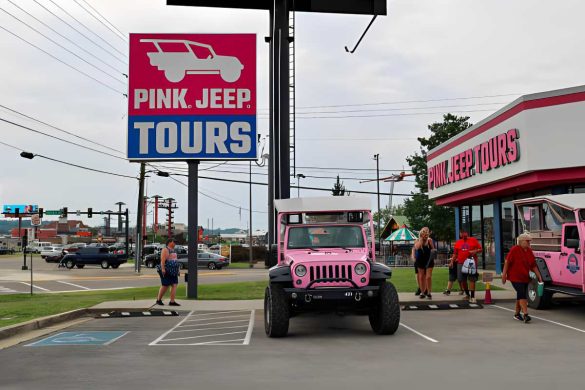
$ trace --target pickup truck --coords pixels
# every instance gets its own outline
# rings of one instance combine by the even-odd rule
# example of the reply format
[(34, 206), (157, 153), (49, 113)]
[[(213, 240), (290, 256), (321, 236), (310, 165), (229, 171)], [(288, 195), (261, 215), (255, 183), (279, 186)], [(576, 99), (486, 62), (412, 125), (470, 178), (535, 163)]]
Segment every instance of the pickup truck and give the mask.
[(111, 267), (116, 269), (123, 263), (127, 262), (127, 259), (125, 255), (117, 255), (113, 253), (110, 253), (108, 247), (93, 247), (89, 246), (80, 249), (73, 253), (66, 254), (61, 260), (59, 266), (64, 266), (71, 270), (73, 267), (82, 268), (86, 265), (99, 265), (104, 269)]

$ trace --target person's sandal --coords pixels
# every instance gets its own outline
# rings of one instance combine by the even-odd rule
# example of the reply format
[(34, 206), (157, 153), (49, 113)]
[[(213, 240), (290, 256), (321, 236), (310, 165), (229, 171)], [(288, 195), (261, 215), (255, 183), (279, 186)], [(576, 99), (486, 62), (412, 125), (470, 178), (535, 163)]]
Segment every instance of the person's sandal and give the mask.
[(418, 288), (415, 293), (415, 296), (417, 296), (421, 295), (421, 291), (420, 288)]
[(444, 295), (449, 296), (451, 293), (451, 291), (449, 290), (445, 290), (443, 293)]
[(524, 323), (527, 323), (531, 321), (531, 317), (527, 314), (525, 314), (523, 319)]
[(181, 306), (180, 304), (174, 301), (173, 301), (169, 303), (169, 306)]
[(164, 306), (164, 304), (162, 300), (157, 300), (156, 303), (156, 305)]

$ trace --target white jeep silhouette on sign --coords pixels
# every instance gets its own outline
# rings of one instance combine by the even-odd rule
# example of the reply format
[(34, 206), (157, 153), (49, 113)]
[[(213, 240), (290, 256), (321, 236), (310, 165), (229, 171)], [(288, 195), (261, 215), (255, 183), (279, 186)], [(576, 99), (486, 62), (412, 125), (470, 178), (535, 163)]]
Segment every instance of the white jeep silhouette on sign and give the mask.
[[(151, 65), (156, 67), (163, 72), (168, 81), (175, 83), (179, 82), (184, 79), (186, 74), (219, 74), (224, 81), (232, 83), (238, 80), (244, 67), (237, 57), (229, 56), (225, 56), (217, 55), (211, 45), (209, 45), (187, 40), (167, 39), (141, 39), (140, 42), (152, 42), (158, 51), (147, 53)], [(164, 46), (171, 46), (175, 49), (179, 48), (182, 51), (166, 51)]]

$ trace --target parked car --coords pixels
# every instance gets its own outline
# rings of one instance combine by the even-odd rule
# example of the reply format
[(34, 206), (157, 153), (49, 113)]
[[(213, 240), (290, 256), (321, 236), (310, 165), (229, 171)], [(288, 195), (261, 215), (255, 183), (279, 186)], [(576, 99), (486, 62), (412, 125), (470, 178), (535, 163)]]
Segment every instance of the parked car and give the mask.
[(127, 259), (125, 255), (120, 256), (109, 252), (108, 248), (106, 247), (86, 246), (88, 247), (80, 248), (77, 252), (66, 254), (61, 260), (59, 266), (64, 266), (70, 269), (74, 267), (82, 268), (86, 265), (100, 265), (104, 270), (110, 267), (117, 269), (122, 263), (126, 263)]
[(15, 253), (14, 249), (5, 247), (0, 247), (0, 255), (10, 254), (14, 254)]
[(63, 249), (65, 253), (73, 253), (77, 251), (81, 248), (83, 248), (87, 246), (87, 244), (83, 243), (74, 243), (63, 246)]
[[(110, 245), (108, 248), (110, 252), (119, 255), (124, 255), (126, 251), (126, 244), (124, 243), (115, 243), (117, 244)], [(135, 255), (131, 247), (129, 245), (129, 250), (130, 256), (131, 256)]]
[[(198, 267), (205, 267), (211, 270), (218, 269), (229, 266), (229, 260), (225, 257), (212, 253), (199, 250), (198, 255)], [(144, 261), (144, 265), (149, 268), (153, 268), (160, 263), (160, 253), (154, 253), (156, 254), (147, 255)], [(177, 256), (182, 269), (186, 269), (188, 262), (188, 255), (185, 253), (178, 253)]]
[(64, 251), (63, 247), (53, 246), (49, 246), (51, 247), (46, 247), (42, 250), (40, 254), (42, 259), (43, 259), (47, 262), (59, 262), (64, 255)]
[(49, 242), (33, 242), (28, 246), (27, 251), (35, 253), (40, 254), (41, 252), (44, 248), (52, 246), (53, 245)]

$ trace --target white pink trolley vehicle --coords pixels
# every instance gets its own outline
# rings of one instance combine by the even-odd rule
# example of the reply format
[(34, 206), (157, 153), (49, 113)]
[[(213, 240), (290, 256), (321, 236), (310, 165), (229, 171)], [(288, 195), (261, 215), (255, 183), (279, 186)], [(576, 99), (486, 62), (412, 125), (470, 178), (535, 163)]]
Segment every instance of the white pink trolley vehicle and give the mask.
[(287, 336), (290, 318), (305, 312), (312, 311), (367, 315), (373, 331), (378, 334), (393, 334), (398, 329), (400, 318), (400, 308), (396, 288), (390, 283), (391, 269), (375, 260), (375, 250), (374, 229), (369, 199), (350, 197), (326, 197), (322, 198), (300, 198), (274, 201), (278, 214), (278, 233), (277, 248), (278, 264), (270, 269), (269, 276), (270, 280), (265, 295), (265, 331), (270, 338)]
[(564, 194), (531, 198), (513, 201), (517, 209), (520, 228), (531, 234), (532, 238), (531, 246), (536, 258), (536, 262), (544, 282), (544, 291), (540, 296), (537, 291), (537, 281), (533, 279), (528, 288), (528, 302), (532, 308), (543, 309), (550, 305), (553, 294), (560, 293), (576, 296), (585, 296), (585, 275), (583, 267), (585, 256), (585, 194)]

